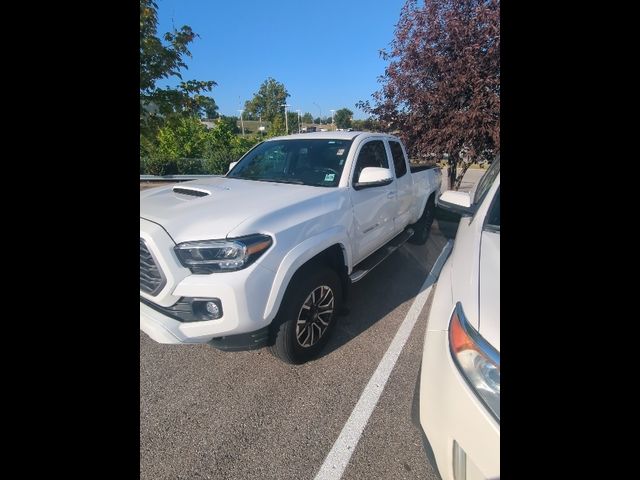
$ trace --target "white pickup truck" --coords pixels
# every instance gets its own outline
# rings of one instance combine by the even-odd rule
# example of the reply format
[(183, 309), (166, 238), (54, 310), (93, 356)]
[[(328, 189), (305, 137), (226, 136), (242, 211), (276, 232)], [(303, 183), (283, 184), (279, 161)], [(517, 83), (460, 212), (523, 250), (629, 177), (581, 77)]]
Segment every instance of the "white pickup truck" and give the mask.
[(397, 137), (375, 133), (351, 132), (321, 132), (278, 137), (259, 143), (232, 166), (227, 175), (146, 190), (140, 194), (140, 329), (158, 343), (206, 343), (223, 350), (242, 350), (269, 346), (273, 353), (287, 363), (302, 363), (316, 356), (325, 344), (343, 306), (350, 284), (359, 280), (406, 241), (422, 244), (428, 237), (441, 184), (440, 169), (410, 166), (403, 145)]

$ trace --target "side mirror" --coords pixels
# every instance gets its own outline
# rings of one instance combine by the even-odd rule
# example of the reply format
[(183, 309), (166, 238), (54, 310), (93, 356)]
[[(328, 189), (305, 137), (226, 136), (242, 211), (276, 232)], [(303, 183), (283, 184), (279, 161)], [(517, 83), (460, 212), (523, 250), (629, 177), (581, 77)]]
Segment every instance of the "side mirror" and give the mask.
[(472, 216), (476, 209), (472, 206), (470, 193), (451, 190), (447, 190), (438, 198), (437, 206), (447, 211), (464, 216)]
[(378, 167), (364, 167), (361, 172), (357, 181), (353, 186), (355, 190), (387, 185), (393, 181), (393, 176), (390, 169)]
[(237, 165), (238, 161), (234, 161), (236, 162), (231, 162), (229, 166), (228, 172), (229, 172)]

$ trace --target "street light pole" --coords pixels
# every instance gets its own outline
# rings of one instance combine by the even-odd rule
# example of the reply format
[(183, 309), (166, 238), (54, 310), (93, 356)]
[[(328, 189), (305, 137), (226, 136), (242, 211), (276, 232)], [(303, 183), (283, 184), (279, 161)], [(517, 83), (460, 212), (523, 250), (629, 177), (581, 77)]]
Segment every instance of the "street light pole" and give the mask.
[(281, 106), (285, 107), (285, 121), (286, 135), (288, 135), (288, 121), (287, 108), (291, 105), (283, 104)]
[(331, 110), (332, 118), (332, 127), (333, 125), (335, 129), (334, 122), (334, 116), (335, 110), (331, 109), (330, 112)]
[(237, 110), (240, 112), (240, 116), (242, 129), (242, 134), (244, 138), (245, 134), (245, 133), (243, 121), (243, 111), (245, 110)]
[(300, 122), (301, 116), (300, 114), (301, 110), (299, 109), (297, 110), (296, 110), (298, 114), (298, 133), (301, 133)]

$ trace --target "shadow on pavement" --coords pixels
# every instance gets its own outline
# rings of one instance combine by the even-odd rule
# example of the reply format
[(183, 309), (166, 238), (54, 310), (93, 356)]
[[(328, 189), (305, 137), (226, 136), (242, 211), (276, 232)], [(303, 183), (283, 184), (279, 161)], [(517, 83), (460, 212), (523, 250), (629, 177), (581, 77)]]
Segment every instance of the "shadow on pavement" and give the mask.
[[(352, 286), (347, 302), (349, 313), (336, 319), (337, 323), (332, 335), (319, 357), (323, 357), (340, 348), (373, 326), (380, 320), (406, 302), (412, 301), (415, 297), (449, 237), (441, 231), (443, 225), (448, 234), (456, 235), (457, 223), (450, 220), (435, 221), (427, 244), (409, 252), (404, 246), (394, 253), (363, 279)], [(417, 262), (415, 250), (427, 261)]]

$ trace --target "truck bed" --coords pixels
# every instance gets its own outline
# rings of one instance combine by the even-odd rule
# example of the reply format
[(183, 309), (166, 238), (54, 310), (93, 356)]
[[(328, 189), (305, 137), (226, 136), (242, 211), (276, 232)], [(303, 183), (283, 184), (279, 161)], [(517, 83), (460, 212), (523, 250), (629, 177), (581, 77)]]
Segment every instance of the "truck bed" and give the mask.
[(410, 169), (411, 173), (414, 173), (426, 170), (437, 168), (440, 168), (436, 165), (418, 164), (409, 164)]

